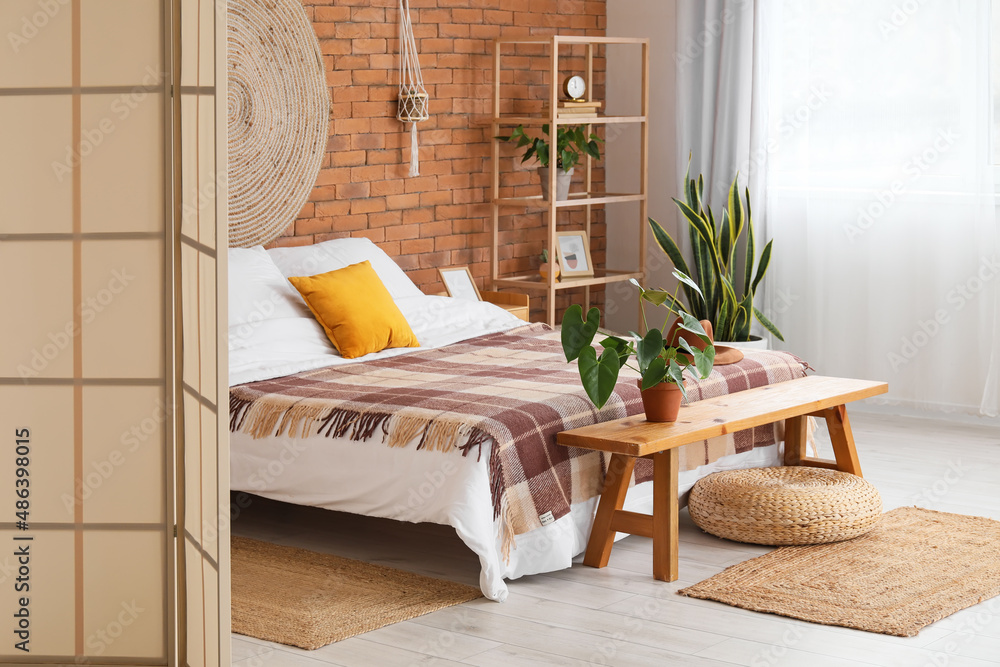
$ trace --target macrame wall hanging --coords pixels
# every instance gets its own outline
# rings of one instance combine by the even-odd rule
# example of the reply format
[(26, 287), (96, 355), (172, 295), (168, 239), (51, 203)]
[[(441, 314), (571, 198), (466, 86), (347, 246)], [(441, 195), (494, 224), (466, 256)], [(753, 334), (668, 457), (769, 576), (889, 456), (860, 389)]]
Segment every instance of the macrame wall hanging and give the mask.
[(419, 176), (419, 158), (416, 123), (428, 119), (428, 95), (424, 87), (410, 17), (408, 0), (399, 0), (400, 28), (400, 66), (399, 99), (397, 119), (402, 122), (411, 124), (411, 147), (409, 177)]

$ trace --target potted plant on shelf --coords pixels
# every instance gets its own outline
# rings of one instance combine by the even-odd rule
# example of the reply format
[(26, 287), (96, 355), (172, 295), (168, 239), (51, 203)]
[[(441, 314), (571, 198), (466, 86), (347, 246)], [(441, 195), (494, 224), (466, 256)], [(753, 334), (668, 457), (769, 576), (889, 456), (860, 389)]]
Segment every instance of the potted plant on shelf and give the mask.
[(543, 249), (540, 255), (541, 263), (539, 267), (539, 274), (543, 280), (548, 280), (548, 276), (550, 268), (554, 271), (554, 276), (557, 281), (560, 276), (560, 268), (558, 262), (551, 262), (550, 264), (548, 249)]
[[(557, 185), (556, 200), (568, 200), (568, 193), (575, 165), (580, 161), (581, 153), (585, 153), (596, 159), (601, 159), (598, 143), (604, 141), (595, 134), (590, 134), (588, 139), (583, 126), (559, 125), (556, 131), (556, 148), (555, 152), (557, 172)], [(526, 162), (535, 156), (540, 166), (538, 172), (541, 179), (542, 199), (549, 200), (549, 171), (552, 154), (550, 140), (539, 137), (529, 137), (525, 132), (523, 125), (518, 125), (507, 137), (499, 136), (495, 138), (504, 141), (517, 141), (517, 148), (526, 147), (521, 163)], [(549, 138), (549, 124), (540, 126), (544, 135)]]
[[(671, 306), (700, 320), (707, 320), (713, 325), (715, 341), (741, 343), (761, 338), (751, 335), (751, 325), (754, 318), (768, 331), (781, 341), (785, 340), (779, 330), (753, 303), (755, 293), (768, 268), (773, 240), (769, 241), (762, 251), (755, 271), (755, 241), (748, 187), (745, 191), (745, 200), (740, 200), (737, 175), (729, 189), (726, 207), (719, 225), (709, 205), (703, 201), (703, 179), (700, 174), (696, 180), (689, 178), (690, 158), (688, 171), (685, 175), (685, 201), (673, 200), (687, 221), (694, 261), (694, 272), (690, 269), (675, 241), (654, 219), (648, 218), (656, 243), (672, 261), (684, 292), (686, 304), (672, 297)], [(742, 275), (737, 276), (737, 249), (744, 229), (747, 233)]]
[[(582, 384), (590, 400), (600, 409), (604, 406), (614, 389), (622, 366), (627, 365), (641, 374), (638, 384), (641, 390), (644, 409), (649, 421), (669, 422), (677, 419), (682, 398), (687, 399), (683, 374), (686, 369), (693, 369), (702, 380), (712, 372), (715, 353), (711, 338), (699, 321), (685, 311), (677, 311), (669, 304), (677, 302), (676, 296), (661, 290), (645, 290), (633, 279), (633, 283), (639, 288), (641, 299), (666, 308), (668, 313), (662, 328), (649, 328), (643, 311), (643, 324), (647, 331), (642, 337), (633, 332), (629, 338), (609, 335), (600, 342), (603, 350), (599, 357), (592, 343), (598, 331), (601, 314), (597, 307), (591, 307), (584, 321), (582, 307), (574, 303), (564, 312), (561, 334), (562, 345), (567, 361), (577, 360)], [(672, 345), (664, 337), (664, 330), (674, 314), (680, 317), (676, 326), (682, 331)], [(637, 367), (628, 363), (632, 356), (636, 357)]]

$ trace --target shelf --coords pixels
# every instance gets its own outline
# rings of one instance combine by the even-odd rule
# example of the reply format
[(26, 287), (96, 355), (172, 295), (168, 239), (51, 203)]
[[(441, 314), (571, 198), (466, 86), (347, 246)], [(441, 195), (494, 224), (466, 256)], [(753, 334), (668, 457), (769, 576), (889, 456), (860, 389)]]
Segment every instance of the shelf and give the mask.
[(552, 35), (554, 36), (534, 37), (530, 36), (502, 38), (495, 38), (497, 44), (544, 44), (548, 43), (563, 44), (633, 44), (648, 45), (649, 40), (645, 38), (625, 38), (567, 35)]
[[(578, 287), (585, 308), (589, 308), (593, 287), (636, 279), (643, 282), (646, 265), (648, 198), (648, 150), (651, 121), (649, 94), (649, 39), (553, 35), (496, 38), (493, 52), (492, 106), (487, 118), (481, 118), (478, 123), (491, 126), (491, 184), (488, 197), (491, 211), (491, 288), (531, 294), (545, 306), (545, 321), (553, 327), (556, 323), (557, 294)], [(504, 150), (499, 136), (518, 126), (532, 127), (532, 135), (546, 125), (554, 137), (556, 129), (576, 126), (587, 129), (587, 133), (602, 127), (631, 125), (638, 130), (640, 149), (633, 154), (640, 174), (636, 192), (603, 192), (604, 184), (594, 180), (595, 159), (584, 152), (576, 169), (585, 173), (585, 183), (578, 186), (584, 192), (571, 192), (566, 200), (547, 199), (538, 194), (531, 196), (506, 196), (540, 190), (500, 185), (510, 154)], [(507, 230), (501, 231), (501, 218), (512, 215), (539, 218), (547, 233), (544, 242), (537, 238), (533, 246), (543, 245), (551, 257), (559, 254), (557, 223), (559, 210), (576, 210), (572, 217), (576, 230), (589, 236), (600, 231), (591, 228), (602, 220), (603, 211), (594, 207), (620, 202), (636, 202), (623, 213), (632, 218), (632, 208), (636, 209), (637, 241), (634, 245), (635, 257), (624, 264), (638, 267), (627, 272), (595, 268), (595, 276), (564, 278), (551, 284), (535, 272), (530, 275), (513, 272), (501, 276), (500, 241), (504, 237), (504, 245), (524, 242), (523, 238), (511, 238)], [(558, 90), (560, 75), (570, 67), (595, 87), (595, 57), (605, 57), (599, 47), (608, 43), (638, 46), (640, 58), (635, 69), (635, 75), (640, 85), (638, 106), (624, 106), (632, 115), (601, 114), (607, 103), (591, 90), (588, 101), (600, 105), (576, 108), (585, 111), (584, 115), (571, 115), (572, 106), (563, 107)], [(548, 51), (547, 77), (530, 84), (545, 88), (532, 96), (531, 104), (520, 89), (516, 95), (504, 95), (503, 61), (507, 56), (539, 55)], [(501, 48), (508, 44), (537, 44), (540, 48)], [(582, 45), (583, 49), (563, 49), (563, 45)]]
[[(554, 286), (554, 290), (560, 290), (626, 281), (633, 278), (641, 279), (644, 274), (640, 271), (633, 271), (629, 272), (597, 269), (594, 276), (563, 278), (557, 281)], [(536, 273), (529, 275), (521, 275), (495, 279), (494, 284), (498, 287), (503, 287), (523, 289), (531, 289), (545, 291), (550, 287), (548, 283)]]
[[(567, 200), (560, 200), (555, 203), (556, 208), (562, 208), (585, 205), (592, 205), (645, 200), (646, 196), (642, 194), (629, 194), (605, 193), (588, 196), (588, 193), (578, 192), (572, 192)], [(548, 207), (550, 204), (549, 200), (543, 199), (541, 195), (524, 197), (498, 198), (492, 202), (497, 205)]]
[[(646, 116), (599, 116), (595, 117), (575, 118), (562, 117), (554, 121), (556, 125), (615, 124), (634, 123), (642, 123), (647, 122)], [(493, 118), (493, 122), (499, 125), (519, 125), (536, 126), (553, 123), (551, 118), (538, 116), (512, 116)]]

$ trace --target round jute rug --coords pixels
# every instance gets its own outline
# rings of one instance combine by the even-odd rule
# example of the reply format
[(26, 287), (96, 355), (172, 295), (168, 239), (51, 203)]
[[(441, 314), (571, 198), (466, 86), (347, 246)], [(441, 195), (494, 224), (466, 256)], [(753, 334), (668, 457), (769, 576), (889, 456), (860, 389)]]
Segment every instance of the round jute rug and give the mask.
[(228, 71), (229, 247), (247, 247), (268, 243), (282, 233), (295, 219), (314, 187), (328, 142), (330, 99), (318, 40), (300, 0), (228, 0), (228, 34), (227, 59)]

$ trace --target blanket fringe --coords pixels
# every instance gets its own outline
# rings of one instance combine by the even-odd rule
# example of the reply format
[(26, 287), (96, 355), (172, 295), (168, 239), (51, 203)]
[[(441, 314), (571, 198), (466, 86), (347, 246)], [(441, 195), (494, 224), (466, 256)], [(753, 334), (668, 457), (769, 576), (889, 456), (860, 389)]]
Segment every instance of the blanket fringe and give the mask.
[(516, 549), (515, 536), (515, 531), (508, 500), (506, 492), (501, 497), (500, 508), (499, 537), (501, 541), (501, 554), (504, 562), (509, 563), (511, 549)]
[(436, 420), (432, 417), (403, 416), (377, 412), (365, 412), (344, 408), (329, 409), (322, 400), (268, 397), (267, 401), (240, 397), (230, 394), (230, 432), (246, 432), (256, 439), (273, 436), (308, 437), (315, 427), (315, 434), (331, 438), (345, 437), (354, 441), (368, 441), (381, 430), (383, 441), (390, 447), (404, 447), (413, 440), (418, 439), (417, 449), (445, 452), (458, 448), (465, 457), (475, 446), (480, 448), (491, 436), (487, 433), (459, 421)]

